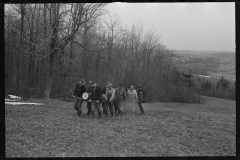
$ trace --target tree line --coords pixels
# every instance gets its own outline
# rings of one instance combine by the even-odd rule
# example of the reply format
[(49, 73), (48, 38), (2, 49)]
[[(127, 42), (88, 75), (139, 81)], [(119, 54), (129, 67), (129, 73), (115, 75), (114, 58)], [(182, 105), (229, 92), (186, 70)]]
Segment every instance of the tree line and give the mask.
[(146, 99), (149, 101), (157, 101), (164, 100), (177, 101), (180, 94), (186, 91), (187, 97), (195, 95), (188, 88), (188, 84), (181, 80), (178, 75), (171, 58), (173, 52), (160, 42), (160, 35), (157, 35), (153, 30), (145, 31), (142, 25), (133, 24), (131, 28), (123, 27), (120, 21), (117, 17), (110, 15), (104, 7), (108, 4), (96, 3), (72, 3), (66, 4), (56, 3), (46, 4), (6, 4), (5, 7), (5, 75), (5, 90), (9, 92), (13, 92), (19, 95), (42, 98), (57, 98), (72, 95), (75, 85), (79, 79), (83, 78), (87, 81), (93, 80), (103, 87), (109, 80), (116, 86), (120, 83), (126, 86), (131, 84), (136, 87), (141, 85), (146, 91)]

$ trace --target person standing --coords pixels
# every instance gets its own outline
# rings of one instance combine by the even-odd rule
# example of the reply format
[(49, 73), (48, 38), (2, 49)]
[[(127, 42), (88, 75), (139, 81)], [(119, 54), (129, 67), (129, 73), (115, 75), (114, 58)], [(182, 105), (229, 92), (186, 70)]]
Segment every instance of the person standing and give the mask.
[(105, 105), (107, 98), (106, 99), (106, 94), (107, 84), (104, 88), (103, 86), (102, 93), (102, 104), (103, 112), (106, 116), (105, 109), (105, 107), (106, 103)]
[(126, 92), (126, 96), (129, 96), (127, 95), (128, 93), (129, 88), (130, 90), (130, 86), (126, 86), (125, 90)]
[[(91, 81), (89, 81), (90, 86), (88, 87), (87, 92), (90, 93), (92, 92), (93, 86), (93, 82)], [(90, 115), (91, 111), (91, 102), (87, 102), (87, 108), (88, 110), (87, 115)]]
[(142, 103), (145, 103), (145, 92), (141, 86), (139, 86), (138, 89), (137, 93), (138, 97), (138, 105), (140, 109), (141, 113), (138, 115), (144, 115), (144, 111), (142, 105)]
[[(99, 117), (100, 119), (101, 117), (101, 109), (102, 95), (102, 91), (101, 87), (97, 85), (97, 83), (93, 81), (92, 83), (93, 87), (91, 92), (89, 93), (91, 93), (89, 102), (91, 102), (91, 112), (93, 116), (94, 118), (95, 116), (95, 110), (97, 109)], [(95, 102), (92, 102), (93, 101)]]
[(74, 95), (76, 97), (78, 97), (76, 98), (75, 97), (74, 108), (77, 112), (77, 114), (80, 118), (80, 116), (82, 113), (81, 106), (82, 108), (82, 103), (83, 101), (79, 99), (77, 99), (77, 98), (82, 98), (82, 94), (85, 92), (86, 92), (85, 82), (84, 79), (81, 79), (78, 84), (77, 83), (75, 88)]
[(130, 107), (134, 107), (135, 104), (138, 104), (139, 107), (142, 114), (143, 109), (142, 108), (141, 110), (142, 106), (139, 102), (138, 98), (137, 91), (135, 90), (133, 85), (131, 85), (131, 86), (127, 93), (129, 103), (133, 106)]
[(119, 87), (116, 91), (115, 97), (116, 101), (117, 108), (118, 112), (119, 113), (117, 114), (122, 116), (123, 110), (123, 103), (126, 99), (126, 94), (125, 89), (124, 89), (122, 84), (119, 84)]
[(118, 115), (118, 103), (116, 97), (116, 93), (118, 89), (119, 88), (113, 87), (115, 90), (115, 97), (113, 101), (113, 105), (115, 117), (116, 116)]
[(111, 116), (110, 118), (114, 117), (113, 116), (113, 103), (115, 96), (115, 89), (113, 88), (111, 83), (109, 83), (107, 84), (106, 95), (106, 102), (104, 107), (104, 111), (106, 115), (107, 118), (108, 114), (108, 108), (109, 108)]

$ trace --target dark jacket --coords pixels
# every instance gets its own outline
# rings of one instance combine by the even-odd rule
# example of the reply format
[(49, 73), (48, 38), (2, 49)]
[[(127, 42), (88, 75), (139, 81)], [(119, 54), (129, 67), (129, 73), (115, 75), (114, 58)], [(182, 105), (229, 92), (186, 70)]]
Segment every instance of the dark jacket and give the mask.
[(86, 87), (83, 85), (77, 84), (75, 88), (74, 96), (81, 98), (82, 98), (82, 95), (85, 91), (86, 93)]
[(142, 103), (146, 102), (145, 101), (145, 90), (138, 90), (137, 93), (139, 102)]
[(117, 101), (123, 101), (124, 100), (125, 102), (126, 98), (126, 94), (125, 89), (116, 89), (115, 98)]
[(96, 101), (98, 100), (100, 103), (102, 100), (102, 91), (101, 87), (97, 86), (94, 90), (94, 86), (92, 89), (90, 93), (91, 93), (90, 98), (91, 100)]
[(105, 86), (102, 90), (102, 94), (106, 94), (106, 88)]
[(93, 86), (89, 86), (87, 90), (88, 93), (91, 93), (93, 88)]

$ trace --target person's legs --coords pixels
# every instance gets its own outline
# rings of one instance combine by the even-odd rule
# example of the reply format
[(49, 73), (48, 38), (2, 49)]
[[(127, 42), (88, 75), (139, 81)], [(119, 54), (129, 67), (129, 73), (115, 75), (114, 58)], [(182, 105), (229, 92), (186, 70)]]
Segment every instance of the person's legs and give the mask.
[(109, 106), (111, 117), (113, 117), (113, 102), (108, 104), (110, 105)]
[(139, 101), (138, 105), (140, 109), (142, 115), (143, 113), (144, 115), (144, 111), (141, 103)]
[(81, 109), (83, 101), (81, 100), (79, 100), (78, 111), (78, 115), (79, 117), (82, 113), (82, 110)]
[(92, 102), (91, 105), (91, 112), (93, 116), (94, 118), (95, 116), (95, 106)]
[(123, 103), (124, 102), (120, 101), (118, 103), (118, 115), (122, 115), (123, 111)]
[(74, 108), (77, 112), (78, 111), (78, 107), (79, 99), (75, 99), (74, 104)]
[(99, 117), (100, 119), (101, 117), (101, 113), (102, 115), (101, 108), (101, 103), (95, 103), (95, 105), (97, 109)]
[(116, 116), (118, 113), (118, 101), (114, 101), (113, 103), (114, 107), (114, 112)]
[(87, 102), (87, 108), (88, 110), (87, 115), (90, 115), (91, 111), (91, 103), (89, 102)]
[(106, 116), (105, 111), (105, 102), (102, 102), (102, 104), (103, 114), (105, 114)]
[(108, 103), (106, 102), (104, 103), (103, 104), (103, 112), (107, 118), (108, 114)]

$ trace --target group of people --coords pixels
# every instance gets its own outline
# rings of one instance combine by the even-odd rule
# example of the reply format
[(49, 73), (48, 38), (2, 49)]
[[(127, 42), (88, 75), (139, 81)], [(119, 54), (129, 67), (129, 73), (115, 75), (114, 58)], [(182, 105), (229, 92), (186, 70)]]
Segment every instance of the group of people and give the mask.
[(102, 105), (103, 111), (103, 115), (104, 113), (107, 118), (108, 116), (108, 109), (110, 112), (110, 117), (113, 117), (113, 115), (118, 116), (122, 116), (123, 112), (123, 108), (124, 102), (126, 99), (128, 103), (135, 105), (135, 103), (139, 107), (141, 112), (140, 115), (144, 115), (144, 111), (143, 108), (142, 103), (145, 103), (145, 92), (141, 86), (139, 86), (137, 91), (135, 90), (133, 85), (129, 86), (126, 88), (121, 84), (120, 83), (118, 88), (113, 88), (113, 86), (109, 81), (106, 86), (102, 88), (94, 81), (89, 81), (90, 87), (86, 88), (84, 79), (81, 79), (75, 87), (74, 96), (79, 98), (75, 98), (74, 107), (74, 108), (77, 112), (77, 114), (79, 118), (82, 113), (82, 106), (83, 102), (82, 95), (86, 92), (88, 93), (89, 97), (88, 101), (87, 102), (87, 111), (88, 109), (87, 115), (91, 115), (92, 114), (94, 118), (95, 116), (95, 111), (97, 110), (99, 118), (101, 118), (102, 114), (101, 107)]

